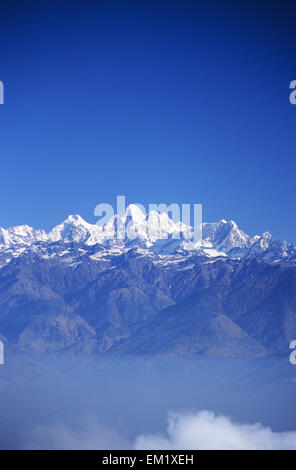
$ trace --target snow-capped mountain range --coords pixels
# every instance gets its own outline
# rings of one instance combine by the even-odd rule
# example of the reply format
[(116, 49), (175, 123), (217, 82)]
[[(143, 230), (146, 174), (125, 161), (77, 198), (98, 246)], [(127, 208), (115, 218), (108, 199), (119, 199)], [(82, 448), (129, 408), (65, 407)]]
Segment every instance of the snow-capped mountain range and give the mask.
[[(295, 248), (293, 244), (276, 240), (268, 233), (253, 238), (246, 234), (232, 221), (222, 220), (216, 223), (204, 223), (202, 242), (194, 243), (186, 238), (193, 228), (180, 223), (175, 223), (164, 213), (151, 212), (146, 216), (134, 205), (128, 207), (124, 215), (112, 217), (104, 227), (88, 223), (77, 215), (73, 215), (47, 233), (25, 225), (6, 229), (0, 229), (0, 335), (8, 353), (60, 354), (67, 352), (90, 355), (100, 354), (131, 355), (149, 354), (185, 356), (232, 356), (255, 357), (276, 354), (286, 354), (290, 343), (296, 336), (296, 265)], [(125, 228), (131, 236), (120, 240)], [(111, 239), (116, 229), (120, 239)], [(174, 238), (180, 232), (182, 237)]]
[[(180, 257), (195, 253), (209, 257), (252, 258), (260, 258), (272, 262), (280, 262), (296, 264), (296, 244), (277, 240), (268, 232), (252, 237), (240, 230), (234, 221), (227, 221), (223, 219), (216, 223), (202, 223), (202, 241), (194, 243), (189, 238), (193, 228), (180, 222), (176, 223), (165, 213), (160, 214), (154, 211), (145, 215), (137, 205), (130, 204), (127, 208), (124, 216), (115, 215), (103, 226), (88, 223), (80, 215), (71, 215), (62, 223), (56, 226), (48, 233), (43, 230), (36, 230), (27, 225), (13, 227), (6, 229), (0, 227), (0, 266), (6, 265), (11, 259), (17, 257), (26, 250), (38, 251), (42, 256), (48, 256), (47, 251), (51, 245), (70, 244), (92, 247), (92, 256), (101, 257), (105, 254), (120, 254), (129, 249), (134, 248), (162, 256), (178, 254)], [(124, 237), (126, 232), (129, 237)]]

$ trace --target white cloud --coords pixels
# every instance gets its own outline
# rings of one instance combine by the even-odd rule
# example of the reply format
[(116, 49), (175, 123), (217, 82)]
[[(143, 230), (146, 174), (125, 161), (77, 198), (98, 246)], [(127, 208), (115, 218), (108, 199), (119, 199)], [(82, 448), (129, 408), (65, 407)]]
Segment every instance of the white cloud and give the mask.
[(77, 449), (81, 450), (86, 449), (182, 449), (186, 450), (197, 449), (201, 450), (208, 449), (232, 449), (236, 450), (253, 449), (296, 449), (296, 432), (274, 432), (269, 428), (259, 424), (242, 424), (233, 422), (230, 418), (207, 411), (203, 411), (196, 413), (169, 413), (166, 434), (145, 434), (139, 435), (133, 440), (129, 440), (124, 437), (116, 430), (99, 424), (95, 418), (89, 416), (81, 420), (75, 426), (62, 424), (43, 426), (37, 426), (27, 434), (23, 448), (28, 449)]
[(193, 449), (206, 450), (219, 449), (223, 450), (230, 449), (236, 450), (259, 449), (296, 449), (296, 432), (285, 432), (279, 433), (273, 432), (270, 428), (262, 426), (261, 424), (242, 424), (234, 423), (230, 418), (223, 416), (218, 416), (211, 412), (207, 411), (202, 411), (196, 414), (182, 413), (169, 413), (168, 424), (166, 435), (157, 434), (137, 436), (135, 447), (137, 449)]

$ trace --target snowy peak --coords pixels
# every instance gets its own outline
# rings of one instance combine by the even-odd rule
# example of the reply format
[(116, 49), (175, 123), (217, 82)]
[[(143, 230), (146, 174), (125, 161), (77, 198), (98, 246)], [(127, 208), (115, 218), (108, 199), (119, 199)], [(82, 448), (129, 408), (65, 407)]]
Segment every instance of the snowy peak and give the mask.
[(13, 227), (6, 229), (0, 228), (0, 248), (2, 249), (9, 248), (14, 245), (23, 245), (27, 246), (40, 241), (47, 241), (47, 233), (43, 230), (35, 230), (31, 227), (27, 225), (22, 225), (20, 226)]
[(71, 223), (75, 225), (92, 225), (88, 223), (80, 216), (81, 215), (75, 214), (73, 215), (69, 215), (67, 219), (66, 219), (64, 223)]
[(77, 215), (69, 215), (67, 219), (62, 223), (58, 226), (54, 227), (48, 235), (48, 240), (52, 242), (62, 241), (67, 243), (68, 242), (80, 243), (93, 244), (98, 243), (102, 241), (102, 237), (100, 228), (96, 225), (86, 222), (81, 216)]
[(237, 224), (233, 221), (228, 221), (221, 220), (217, 225), (217, 227), (213, 234), (212, 241), (218, 250), (227, 252), (232, 249), (237, 247), (244, 248), (248, 246), (250, 237), (238, 228)]
[(238, 228), (237, 224), (233, 221), (227, 221), (223, 219), (217, 223), (203, 223), (203, 240), (205, 244), (210, 245), (216, 250), (225, 254), (229, 253), (230, 250), (238, 248), (248, 248), (250, 241), (250, 237), (245, 233)]
[(146, 216), (139, 206), (133, 205), (129, 205), (123, 216), (119, 215), (114, 215), (102, 229), (102, 233), (106, 240), (112, 237), (121, 240), (126, 240), (127, 245), (132, 241), (137, 239), (146, 246), (150, 246), (158, 240), (167, 239), (175, 235), (176, 237), (181, 239), (183, 234), (191, 231), (191, 227), (185, 225), (179, 222), (175, 223), (165, 212), (161, 213), (154, 211), (150, 211)]
[(169, 217), (167, 213), (159, 213), (156, 211), (152, 211), (147, 214), (145, 221), (145, 225), (147, 236), (151, 243), (154, 243), (158, 240), (174, 239), (177, 243), (178, 239), (181, 242), (183, 238), (184, 238), (191, 233), (192, 229), (191, 227), (186, 225), (181, 222), (175, 222)]
[(130, 217), (133, 223), (138, 224), (136, 223), (141, 223), (145, 219), (145, 215), (144, 213), (138, 205), (134, 204), (130, 204), (127, 208), (125, 214), (123, 218), (125, 222), (129, 217)]
[(125, 240), (127, 232), (129, 235), (130, 239), (134, 239), (138, 238), (142, 239), (143, 234), (138, 229), (145, 220), (145, 214), (138, 205), (134, 204), (130, 204), (126, 209), (125, 214), (117, 214), (110, 218), (106, 225), (101, 228), (102, 237), (106, 240), (111, 239)]
[[(140, 206), (131, 203), (122, 215), (115, 215), (103, 226), (88, 223), (78, 214), (69, 215), (65, 221), (55, 227), (48, 233), (43, 230), (36, 230), (27, 225), (13, 227), (6, 229), (0, 228), (0, 257), (4, 258), (6, 263), (13, 257), (18, 256), (26, 249), (31, 246), (44, 253), (51, 244), (56, 242), (94, 246), (98, 245), (99, 250), (114, 250), (119, 253), (132, 247), (149, 250), (153, 253), (164, 255), (177, 253), (185, 256), (190, 252), (195, 252), (208, 257), (260, 258), (273, 262), (288, 262), (296, 265), (296, 246), (291, 243), (279, 241), (273, 238), (269, 232), (264, 232), (261, 236), (257, 235), (252, 238), (240, 229), (235, 222), (223, 219), (216, 223), (202, 223), (202, 241), (194, 243), (190, 238), (193, 232), (193, 228), (180, 222), (175, 222), (164, 212), (150, 211), (147, 215), (142, 211)], [(42, 249), (37, 247), (43, 244)]]

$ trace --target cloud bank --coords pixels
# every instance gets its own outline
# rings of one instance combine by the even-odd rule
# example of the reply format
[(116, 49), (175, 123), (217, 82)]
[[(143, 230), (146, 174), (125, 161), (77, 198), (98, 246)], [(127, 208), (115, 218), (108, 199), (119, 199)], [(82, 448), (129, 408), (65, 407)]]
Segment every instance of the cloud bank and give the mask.
[(76, 449), (82, 450), (87, 449), (142, 449), (153, 450), (157, 449), (212, 450), (218, 449), (243, 450), (296, 449), (296, 432), (275, 432), (259, 423), (255, 424), (241, 424), (233, 422), (230, 418), (222, 415), (217, 415), (209, 411), (201, 411), (197, 413), (169, 413), (166, 433), (145, 434), (139, 435), (134, 439), (128, 439), (115, 430), (101, 425), (92, 417), (83, 418), (78, 426), (57, 425), (35, 427), (26, 437), (25, 449), (63, 449), (67, 450)]
[(251, 450), (296, 449), (296, 432), (273, 432), (270, 428), (262, 426), (261, 424), (240, 424), (233, 422), (230, 418), (207, 411), (202, 411), (195, 414), (189, 413), (170, 413), (168, 419), (168, 425), (166, 434), (141, 435), (136, 438), (135, 449), (179, 449), (186, 450), (190, 449), (207, 450)]

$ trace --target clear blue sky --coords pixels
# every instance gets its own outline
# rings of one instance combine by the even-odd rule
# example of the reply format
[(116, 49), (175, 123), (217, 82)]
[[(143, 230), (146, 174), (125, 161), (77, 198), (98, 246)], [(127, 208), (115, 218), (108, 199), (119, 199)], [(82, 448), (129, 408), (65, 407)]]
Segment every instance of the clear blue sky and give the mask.
[(125, 194), (128, 202), (150, 203), (158, 202), (203, 203), (204, 220), (234, 219), (242, 229), (252, 234), (268, 230), (278, 237), (296, 242), (296, 223), (294, 212), (296, 205), (295, 177), (296, 163), (296, 107), (289, 104), (289, 82), (296, 78), (296, 8), (285, 1), (208, 1), (137, 1), (26, 1), (2, 0), (1, 5), (0, 34), (0, 77), (5, 87), (5, 104), (0, 106), (0, 146), (1, 152), (0, 225), (5, 227), (25, 223), (47, 229), (60, 222), (70, 213), (78, 213), (92, 223), (94, 206), (101, 202), (115, 203), (117, 194)]

